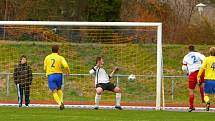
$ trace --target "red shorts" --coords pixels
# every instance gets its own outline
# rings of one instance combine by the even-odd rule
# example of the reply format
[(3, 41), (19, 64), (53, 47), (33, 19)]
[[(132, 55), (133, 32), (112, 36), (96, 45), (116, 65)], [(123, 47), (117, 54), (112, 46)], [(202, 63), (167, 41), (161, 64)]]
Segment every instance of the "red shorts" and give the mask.
[[(189, 89), (195, 89), (196, 85), (198, 81), (197, 80), (197, 76), (199, 71), (196, 71), (192, 73), (188, 76), (189, 84)], [(200, 83), (204, 83), (204, 71), (201, 76)]]

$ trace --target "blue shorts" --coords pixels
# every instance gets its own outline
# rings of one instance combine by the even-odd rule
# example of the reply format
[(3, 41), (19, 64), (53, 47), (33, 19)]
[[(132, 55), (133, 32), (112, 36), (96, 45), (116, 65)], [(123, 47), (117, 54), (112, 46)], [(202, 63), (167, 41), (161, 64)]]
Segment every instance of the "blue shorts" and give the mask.
[(208, 94), (215, 94), (215, 80), (205, 80), (204, 84), (205, 82), (204, 87), (204, 92)]
[(53, 90), (61, 88), (62, 84), (62, 80), (63, 74), (52, 74), (48, 75), (48, 85), (51, 91), (52, 90)]

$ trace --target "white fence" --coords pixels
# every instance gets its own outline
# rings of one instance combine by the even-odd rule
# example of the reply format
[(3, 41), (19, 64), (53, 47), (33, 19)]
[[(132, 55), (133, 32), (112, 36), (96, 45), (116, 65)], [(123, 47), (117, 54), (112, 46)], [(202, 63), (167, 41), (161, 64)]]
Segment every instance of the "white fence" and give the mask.
[[(171, 81), (171, 94), (172, 100), (174, 100), (175, 88), (176, 79), (185, 79), (188, 77), (186, 76), (163, 76), (164, 81), (165, 79), (170, 79)], [(13, 73), (0, 73), (0, 77), (2, 75), (6, 76), (6, 96), (10, 96), (10, 83), (13, 83), (13, 80), (11, 80), (11, 76), (13, 76)], [(122, 75), (118, 74), (114, 76), (116, 77), (116, 85), (119, 85), (120, 81), (120, 78), (123, 77), (127, 77), (130, 75)], [(151, 78), (156, 78), (156, 75), (135, 75), (136, 77)], [(71, 74), (68, 76), (90, 76), (92, 75), (86, 74)], [(45, 73), (33, 73), (33, 75), (35, 75), (45, 77)], [(62, 77), (65, 78), (65, 75)], [(165, 85), (165, 81), (164, 82)]]

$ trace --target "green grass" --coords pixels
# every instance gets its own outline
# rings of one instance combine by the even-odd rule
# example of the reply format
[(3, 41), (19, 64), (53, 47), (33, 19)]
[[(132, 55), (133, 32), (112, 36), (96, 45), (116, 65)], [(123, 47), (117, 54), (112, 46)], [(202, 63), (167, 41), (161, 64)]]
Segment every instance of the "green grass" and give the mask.
[(120, 111), (118, 110), (96, 110), (74, 109), (66, 109), (62, 111), (58, 109), (52, 108), (53, 109), (45, 108), (25, 108), (5, 107), (1, 107), (0, 109), (0, 113), (1, 121), (214, 121), (215, 116), (214, 113), (200, 112), (194, 112), (190, 113), (186, 112), (179, 112), (157, 111), (145, 111), (125, 110)]

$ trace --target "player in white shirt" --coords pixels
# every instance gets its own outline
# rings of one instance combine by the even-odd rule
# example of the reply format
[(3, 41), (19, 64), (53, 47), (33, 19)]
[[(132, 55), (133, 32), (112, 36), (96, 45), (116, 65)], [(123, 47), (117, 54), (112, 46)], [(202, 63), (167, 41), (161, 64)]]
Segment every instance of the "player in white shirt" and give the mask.
[(204, 55), (198, 52), (195, 52), (195, 47), (191, 45), (191, 46), (188, 47), (189, 51), (189, 52), (183, 59), (183, 61), (182, 70), (186, 72), (188, 76), (189, 84), (189, 110), (187, 111), (192, 112), (194, 110), (195, 110), (193, 103), (194, 103), (194, 90), (197, 84), (198, 82), (199, 84), (201, 97), (202, 102), (204, 103), (204, 90), (202, 82), (203, 84), (204, 82), (204, 74), (202, 74), (201, 79), (201, 81), (199, 82), (197, 80), (198, 71), (199, 71), (203, 61), (205, 57)]
[(99, 101), (101, 100), (101, 96), (104, 90), (108, 90), (113, 92), (116, 93), (116, 103), (115, 107), (116, 109), (120, 109), (120, 110), (122, 109), (120, 105), (121, 99), (121, 89), (109, 81), (113, 76), (116, 71), (118, 71), (118, 67), (115, 67), (111, 74), (109, 76), (106, 72), (103, 67), (104, 63), (104, 62), (103, 58), (99, 57), (97, 57), (96, 61), (96, 65), (88, 72), (92, 75), (95, 76), (96, 95), (95, 98), (95, 108), (93, 109), (99, 109)]

